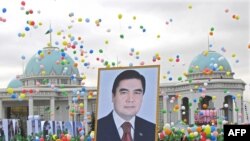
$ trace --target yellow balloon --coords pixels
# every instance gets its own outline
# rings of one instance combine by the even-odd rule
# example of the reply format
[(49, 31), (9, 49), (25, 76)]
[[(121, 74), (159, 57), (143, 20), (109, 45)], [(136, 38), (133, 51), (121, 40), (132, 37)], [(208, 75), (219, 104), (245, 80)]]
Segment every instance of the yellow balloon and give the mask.
[(223, 71), (224, 67), (223, 66), (219, 66), (219, 70), (222, 71)]
[(203, 51), (203, 55), (206, 56), (208, 55), (208, 51)]
[(231, 75), (231, 72), (226, 72), (226, 75), (229, 76)]
[(195, 68), (196, 69), (198, 70), (199, 68), (200, 67), (196, 65)]
[(67, 46), (68, 44), (68, 42), (66, 41), (64, 41), (62, 42), (63, 46)]
[(8, 94), (12, 94), (14, 92), (13, 88), (7, 88), (7, 92)]
[(85, 106), (83, 105), (85, 104), (81, 103), (78, 105), (82, 108)]
[(163, 79), (166, 79), (167, 76), (165, 75), (163, 75)]
[(241, 94), (237, 94), (237, 98), (240, 99), (241, 98)]
[(57, 35), (60, 36), (61, 34), (60, 30), (58, 33), (57, 31)]
[(133, 20), (136, 20), (136, 16), (133, 16)]
[(118, 19), (122, 19), (122, 14), (118, 14)]
[(189, 73), (185, 72), (182, 74), (187, 77), (189, 75), (187, 74)]
[(58, 139), (57, 138), (57, 135), (53, 135), (52, 138), (54, 140)]
[(41, 73), (43, 75), (47, 74), (45, 73), (47, 72), (43, 70)]
[(188, 6), (188, 9), (192, 9), (192, 5), (190, 3)]
[(169, 62), (173, 62), (173, 58), (169, 58), (169, 60), (168, 58)]
[(78, 22), (82, 22), (82, 18), (78, 18)]
[(209, 125), (206, 125), (205, 128), (204, 133), (205, 131), (206, 135), (209, 135), (211, 133), (211, 129)]
[(23, 99), (27, 96), (23, 93), (21, 93), (19, 97), (22, 99)]

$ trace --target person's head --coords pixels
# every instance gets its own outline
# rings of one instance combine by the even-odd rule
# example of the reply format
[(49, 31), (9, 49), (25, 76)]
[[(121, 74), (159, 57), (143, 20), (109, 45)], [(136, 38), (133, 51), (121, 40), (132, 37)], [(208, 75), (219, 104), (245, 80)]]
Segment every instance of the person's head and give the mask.
[(113, 84), (112, 93), (112, 101), (114, 105), (114, 109), (119, 116), (125, 120), (129, 120), (139, 112), (142, 103), (144, 92), (145, 94), (145, 79), (143, 75), (142, 75), (138, 72), (134, 70), (125, 70), (117, 76)]

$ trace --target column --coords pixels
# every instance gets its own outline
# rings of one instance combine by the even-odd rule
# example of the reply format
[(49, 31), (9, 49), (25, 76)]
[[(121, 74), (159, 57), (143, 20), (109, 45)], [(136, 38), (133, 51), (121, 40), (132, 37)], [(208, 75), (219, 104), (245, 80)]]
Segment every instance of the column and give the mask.
[[(163, 98), (163, 109), (167, 109), (165, 110), (168, 111), (167, 102), (167, 96), (164, 95)], [(163, 113), (163, 120), (164, 124), (163, 124), (164, 126), (167, 122), (167, 113)]]
[(68, 98), (68, 102), (69, 110), (68, 111), (69, 121), (72, 121), (72, 116), (70, 114), (72, 103), (72, 97), (69, 93)]
[[(232, 122), (234, 123), (238, 123), (239, 122), (238, 119), (238, 112), (235, 111), (236, 108), (239, 108), (237, 103), (237, 106), (236, 103), (237, 102), (236, 99), (234, 100), (232, 100), (232, 111), (233, 115), (232, 119), (233, 117)], [(230, 116), (230, 115), (229, 114), (229, 116)]]
[(84, 124), (85, 128), (85, 135), (88, 135), (89, 129), (88, 128), (88, 124), (86, 120), (87, 120), (87, 116), (88, 106), (88, 97), (86, 93), (84, 96), (84, 118), (85, 122), (84, 120), (85, 126)]
[(195, 109), (196, 110), (198, 106), (198, 102), (192, 102), (192, 101), (194, 97), (195, 96), (190, 97), (189, 102), (190, 103), (192, 103), (192, 106), (188, 108), (190, 108), (190, 113), (189, 111), (190, 115), (189, 118), (190, 116), (190, 124), (194, 124), (195, 122), (194, 117), (195, 113)]
[(29, 116), (33, 116), (34, 112), (33, 111), (33, 105), (34, 107), (33, 102), (33, 97), (31, 96), (29, 96), (29, 103), (28, 101), (29, 109)]
[(0, 119), (3, 119), (3, 109), (2, 100), (0, 98)]
[(55, 98), (53, 95), (50, 100), (50, 120), (54, 121), (55, 119)]
[(181, 121), (181, 102), (180, 98), (177, 98), (177, 105), (179, 105), (179, 108), (177, 112), (178, 113), (177, 116), (177, 122)]

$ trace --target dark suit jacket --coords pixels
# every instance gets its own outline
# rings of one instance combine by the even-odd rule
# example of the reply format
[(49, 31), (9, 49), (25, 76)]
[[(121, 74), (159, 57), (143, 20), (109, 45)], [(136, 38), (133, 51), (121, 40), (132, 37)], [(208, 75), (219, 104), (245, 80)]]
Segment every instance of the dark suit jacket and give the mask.
[[(104, 117), (98, 120), (97, 127), (97, 133), (96, 131), (97, 136), (95, 137), (97, 137), (95, 141), (121, 141), (121, 140), (113, 118), (112, 112), (105, 117)], [(155, 141), (155, 124), (154, 124), (143, 119), (137, 116), (136, 115), (135, 121), (134, 140), (135, 141)]]

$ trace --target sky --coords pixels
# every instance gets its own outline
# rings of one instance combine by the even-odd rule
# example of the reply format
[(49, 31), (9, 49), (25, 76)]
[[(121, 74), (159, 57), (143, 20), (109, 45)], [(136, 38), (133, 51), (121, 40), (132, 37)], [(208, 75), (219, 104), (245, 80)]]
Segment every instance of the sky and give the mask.
[[(250, 3), (246, 0), (97, 0), (30, 0), (0, 0), (0, 88), (6, 88), (9, 82), (17, 76), (21, 75), (26, 65), (31, 57), (44, 47), (48, 46), (50, 36), (44, 33), (49, 30), (51, 24), (52, 45), (65, 50), (78, 64), (78, 68), (81, 75), (86, 77), (83, 83), (87, 86), (97, 86), (98, 67), (106, 67), (103, 62), (108, 61), (109, 65), (120, 66), (161, 65), (160, 83), (167, 83), (178, 82), (178, 78), (181, 77), (185, 80), (183, 73), (188, 71), (189, 66), (192, 60), (203, 51), (208, 49), (216, 51), (226, 58), (231, 66), (233, 72), (235, 73), (234, 78), (243, 80), (246, 84), (246, 90), (244, 94), (245, 101), (250, 101), (249, 89), (250, 83), (250, 67), (249, 62), (250, 58), (249, 15)], [(75, 44), (76, 48), (68, 47), (65, 44)], [(80, 56), (81, 51), (85, 54)], [(158, 58), (154, 62), (153, 58)], [(176, 58), (180, 59), (176, 63)], [(172, 81), (168, 80), (172, 77)]]

